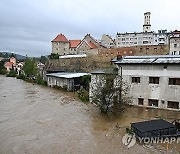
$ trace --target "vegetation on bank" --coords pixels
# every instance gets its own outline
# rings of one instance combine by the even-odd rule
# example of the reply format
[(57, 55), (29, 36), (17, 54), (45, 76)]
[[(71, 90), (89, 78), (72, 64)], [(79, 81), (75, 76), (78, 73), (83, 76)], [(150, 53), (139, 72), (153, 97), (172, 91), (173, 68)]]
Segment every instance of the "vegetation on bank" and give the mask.
[(1, 60), (3, 61), (0, 61), (0, 74), (5, 75), (6, 73), (6, 68), (4, 66), (5, 61)]
[(16, 71), (12, 69), (13, 70), (9, 70), (11, 71), (7, 73), (7, 72), (4, 66), (4, 62), (0, 62), (0, 74), (1, 74), (5, 75), (5, 73), (7, 77), (16, 77), (17, 79), (21, 79), (28, 82), (33, 83), (35, 83), (41, 85), (47, 86), (47, 82), (39, 75), (37, 67), (37, 59), (33, 58), (26, 58), (25, 60), (25, 64), (22, 71), (21, 70), (21, 74), (18, 75)]
[(102, 113), (107, 115), (112, 113), (115, 116), (119, 116), (124, 110), (128, 104), (130, 104), (129, 98), (125, 96), (128, 94), (130, 86), (126, 83), (121, 81), (121, 77), (120, 76), (116, 76), (116, 74), (104, 74), (101, 79), (97, 82), (92, 91), (92, 95), (93, 97), (91, 98), (93, 103), (95, 103), (99, 108), (101, 112)]

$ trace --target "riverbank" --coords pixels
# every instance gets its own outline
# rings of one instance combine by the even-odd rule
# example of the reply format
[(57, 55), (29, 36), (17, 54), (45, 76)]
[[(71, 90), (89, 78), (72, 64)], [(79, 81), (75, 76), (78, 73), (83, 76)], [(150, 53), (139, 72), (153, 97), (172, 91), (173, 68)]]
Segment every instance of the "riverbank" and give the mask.
[[(175, 118), (180, 118), (180, 113), (178, 112), (164, 110), (150, 109), (147, 112), (144, 108), (130, 107), (125, 111), (121, 118), (109, 118), (101, 115), (98, 109), (91, 104), (84, 104), (74, 97), (74, 93), (60, 91), (52, 88), (29, 83), (11, 78), (0, 76), (0, 85), (1, 89), (0, 94), (0, 153), (41, 153), (45, 154), (48, 153), (56, 153), (95, 154), (112, 154), (121, 153), (125, 154), (138, 153), (148, 154), (153, 153), (162, 153), (166, 151), (166, 145), (154, 145), (151, 147), (141, 145), (137, 143), (132, 147), (128, 149), (125, 145), (122, 144), (122, 137), (125, 133), (125, 128), (130, 125), (131, 122), (135, 122), (158, 118), (162, 118), (171, 122)], [(174, 145), (169, 145), (169, 153), (179, 153), (180, 149), (179, 145), (172, 144)]]

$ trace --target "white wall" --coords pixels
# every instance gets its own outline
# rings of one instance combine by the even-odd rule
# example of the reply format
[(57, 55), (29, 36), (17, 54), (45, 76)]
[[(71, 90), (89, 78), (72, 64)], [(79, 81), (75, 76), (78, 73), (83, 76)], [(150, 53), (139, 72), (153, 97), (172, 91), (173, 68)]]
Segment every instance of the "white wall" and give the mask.
[[(138, 98), (143, 98), (144, 100), (144, 106), (148, 106), (148, 99), (155, 99), (159, 100), (159, 108), (167, 108), (167, 101), (171, 101), (180, 102), (180, 85), (169, 85), (169, 78), (180, 78), (180, 66), (179, 64), (175, 65), (169, 65), (165, 70), (163, 64), (157, 65), (152, 66), (154, 65), (147, 64), (147, 65), (140, 64), (138, 65), (122, 65), (123, 69), (122, 74), (123, 72), (123, 80), (131, 84), (131, 89), (128, 97), (132, 97), (132, 100), (134, 105), (138, 105)], [(159, 84), (149, 84), (149, 78), (150, 76), (155, 77), (160, 77)], [(140, 83), (132, 83), (132, 77), (140, 77)], [(180, 111), (180, 107), (179, 105), (179, 109)]]

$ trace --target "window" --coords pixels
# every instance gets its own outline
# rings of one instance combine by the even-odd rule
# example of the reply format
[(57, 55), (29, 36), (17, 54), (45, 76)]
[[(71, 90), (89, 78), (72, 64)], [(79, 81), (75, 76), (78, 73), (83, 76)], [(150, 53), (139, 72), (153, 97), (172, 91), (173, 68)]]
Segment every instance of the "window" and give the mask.
[(177, 44), (174, 44), (174, 48), (178, 47), (177, 46)]
[(148, 106), (154, 106), (158, 107), (158, 100), (152, 99), (148, 99)]
[(169, 78), (169, 85), (180, 85), (180, 78)]
[(149, 77), (149, 83), (152, 84), (159, 84), (159, 77)]
[(140, 77), (132, 77), (132, 83), (140, 83)]
[(144, 103), (144, 99), (142, 98), (138, 98), (138, 105), (143, 105)]
[(169, 101), (168, 102), (167, 108), (168, 106), (168, 108), (179, 109), (179, 102)]

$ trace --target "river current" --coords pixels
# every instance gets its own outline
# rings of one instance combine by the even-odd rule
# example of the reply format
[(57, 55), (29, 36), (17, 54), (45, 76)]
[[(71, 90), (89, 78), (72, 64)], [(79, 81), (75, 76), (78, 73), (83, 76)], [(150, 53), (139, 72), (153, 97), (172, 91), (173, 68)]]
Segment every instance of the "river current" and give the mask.
[[(166, 153), (166, 145), (148, 145), (148, 146), (137, 143), (132, 147), (128, 149), (125, 145), (122, 144), (122, 137), (125, 133), (125, 128), (129, 126), (131, 122), (141, 121), (150, 119), (161, 118), (172, 122), (176, 118), (180, 118), (180, 113), (176, 111), (172, 111), (152, 109), (148, 109), (133, 107), (128, 108), (124, 113), (121, 118), (117, 119), (109, 118), (102, 116), (96, 107), (90, 104), (85, 104), (78, 100), (73, 93), (65, 92), (48, 87), (45, 87), (29, 83), (13, 78), (9, 78), (4, 76), (0, 76), (0, 154), (69, 154), (133, 154)], [(180, 153), (180, 148), (179, 144), (173, 144), (168, 146), (169, 153)]]

